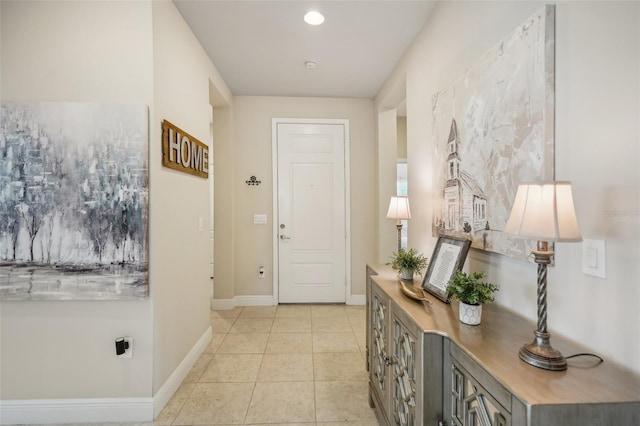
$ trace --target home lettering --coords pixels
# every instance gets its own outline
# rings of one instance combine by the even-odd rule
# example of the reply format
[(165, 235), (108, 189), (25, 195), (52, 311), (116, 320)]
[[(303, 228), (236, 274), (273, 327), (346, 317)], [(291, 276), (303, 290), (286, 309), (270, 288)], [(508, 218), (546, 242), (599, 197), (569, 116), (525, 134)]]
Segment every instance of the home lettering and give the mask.
[(162, 124), (163, 132), (163, 165), (172, 169), (195, 175), (204, 178), (208, 178), (208, 146), (164, 119)]

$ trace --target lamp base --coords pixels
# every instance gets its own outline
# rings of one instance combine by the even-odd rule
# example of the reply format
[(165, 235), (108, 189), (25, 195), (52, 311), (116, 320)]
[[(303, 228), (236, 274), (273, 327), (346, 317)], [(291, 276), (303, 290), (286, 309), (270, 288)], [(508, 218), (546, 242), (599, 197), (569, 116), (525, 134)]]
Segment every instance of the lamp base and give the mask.
[(399, 253), (401, 249), (401, 234), (403, 225), (402, 224), (398, 218), (398, 222), (396, 226), (397, 228), (397, 249)]
[(525, 345), (519, 349), (519, 358), (529, 364), (542, 369), (557, 371), (562, 371), (567, 369), (567, 362), (560, 352), (554, 349), (549, 342), (550, 334), (538, 331), (534, 331), (535, 337), (533, 342)]

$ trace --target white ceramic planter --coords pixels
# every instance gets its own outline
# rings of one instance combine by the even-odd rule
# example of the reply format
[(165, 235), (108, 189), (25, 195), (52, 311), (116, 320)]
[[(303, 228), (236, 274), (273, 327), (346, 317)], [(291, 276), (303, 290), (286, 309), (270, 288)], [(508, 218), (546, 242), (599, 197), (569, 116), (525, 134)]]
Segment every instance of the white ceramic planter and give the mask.
[(413, 281), (414, 272), (413, 268), (409, 270), (404, 270), (400, 271), (400, 278), (403, 280)]
[(482, 309), (482, 305), (469, 305), (460, 301), (459, 306), (459, 320), (464, 323), (470, 325), (476, 325), (480, 324), (481, 320)]

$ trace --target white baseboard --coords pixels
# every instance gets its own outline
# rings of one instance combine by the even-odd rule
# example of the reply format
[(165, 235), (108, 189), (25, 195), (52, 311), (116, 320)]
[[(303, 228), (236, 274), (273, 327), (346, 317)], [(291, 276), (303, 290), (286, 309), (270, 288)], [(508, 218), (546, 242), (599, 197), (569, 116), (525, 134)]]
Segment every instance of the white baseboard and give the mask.
[(210, 325), (207, 329), (185, 357), (167, 380), (155, 394), (153, 398), (153, 418), (155, 418), (162, 410), (171, 398), (198, 359), (207, 347), (211, 341), (212, 335), (212, 329)]
[(255, 296), (236, 296), (232, 299), (213, 299), (211, 302), (211, 310), (230, 310), (237, 306), (272, 306), (276, 304), (272, 295), (259, 295)]
[(154, 400), (150, 398), (106, 398), (84, 399), (45, 399), (23, 400), (6, 400), (0, 401), (0, 424), (4, 425), (17, 424), (43, 424), (117, 422), (148, 422), (153, 421), (153, 412)]
[(349, 300), (347, 300), (347, 305), (365, 305), (366, 303), (366, 295), (362, 294), (364, 295), (350, 295)]
[(211, 309), (214, 310), (230, 310), (234, 308), (235, 307), (235, 303), (233, 299), (212, 299), (211, 302)]
[[(230, 310), (237, 306), (273, 306), (277, 304), (272, 295), (259, 295), (255, 296), (236, 296), (232, 299), (213, 299), (211, 302), (211, 310)], [(348, 305), (366, 305), (366, 295), (350, 295), (346, 303)]]
[(171, 398), (211, 340), (212, 330), (209, 326), (201, 337), (163, 385), (153, 397), (131, 398), (34, 399), (30, 400), (0, 400), (0, 425), (31, 424), (91, 423), (120, 422), (152, 422)]

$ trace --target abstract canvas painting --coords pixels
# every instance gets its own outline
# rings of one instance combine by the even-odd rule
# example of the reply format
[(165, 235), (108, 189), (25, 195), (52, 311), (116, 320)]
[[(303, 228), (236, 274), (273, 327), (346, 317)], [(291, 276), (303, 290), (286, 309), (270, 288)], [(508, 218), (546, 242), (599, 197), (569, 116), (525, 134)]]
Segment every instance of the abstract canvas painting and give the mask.
[(463, 75), (433, 97), (432, 104), (433, 134), (435, 150), (433, 177), (438, 197), (433, 210), (433, 235), (449, 235), (471, 239), (473, 247), (522, 259), (529, 255), (532, 244), (506, 237), (501, 232), (508, 217), (519, 182), (553, 180), (554, 173), (554, 6), (545, 6), (484, 55)]
[(0, 119), (0, 300), (102, 300), (143, 299), (148, 297), (148, 115), (146, 105), (86, 103), (2, 103)]

